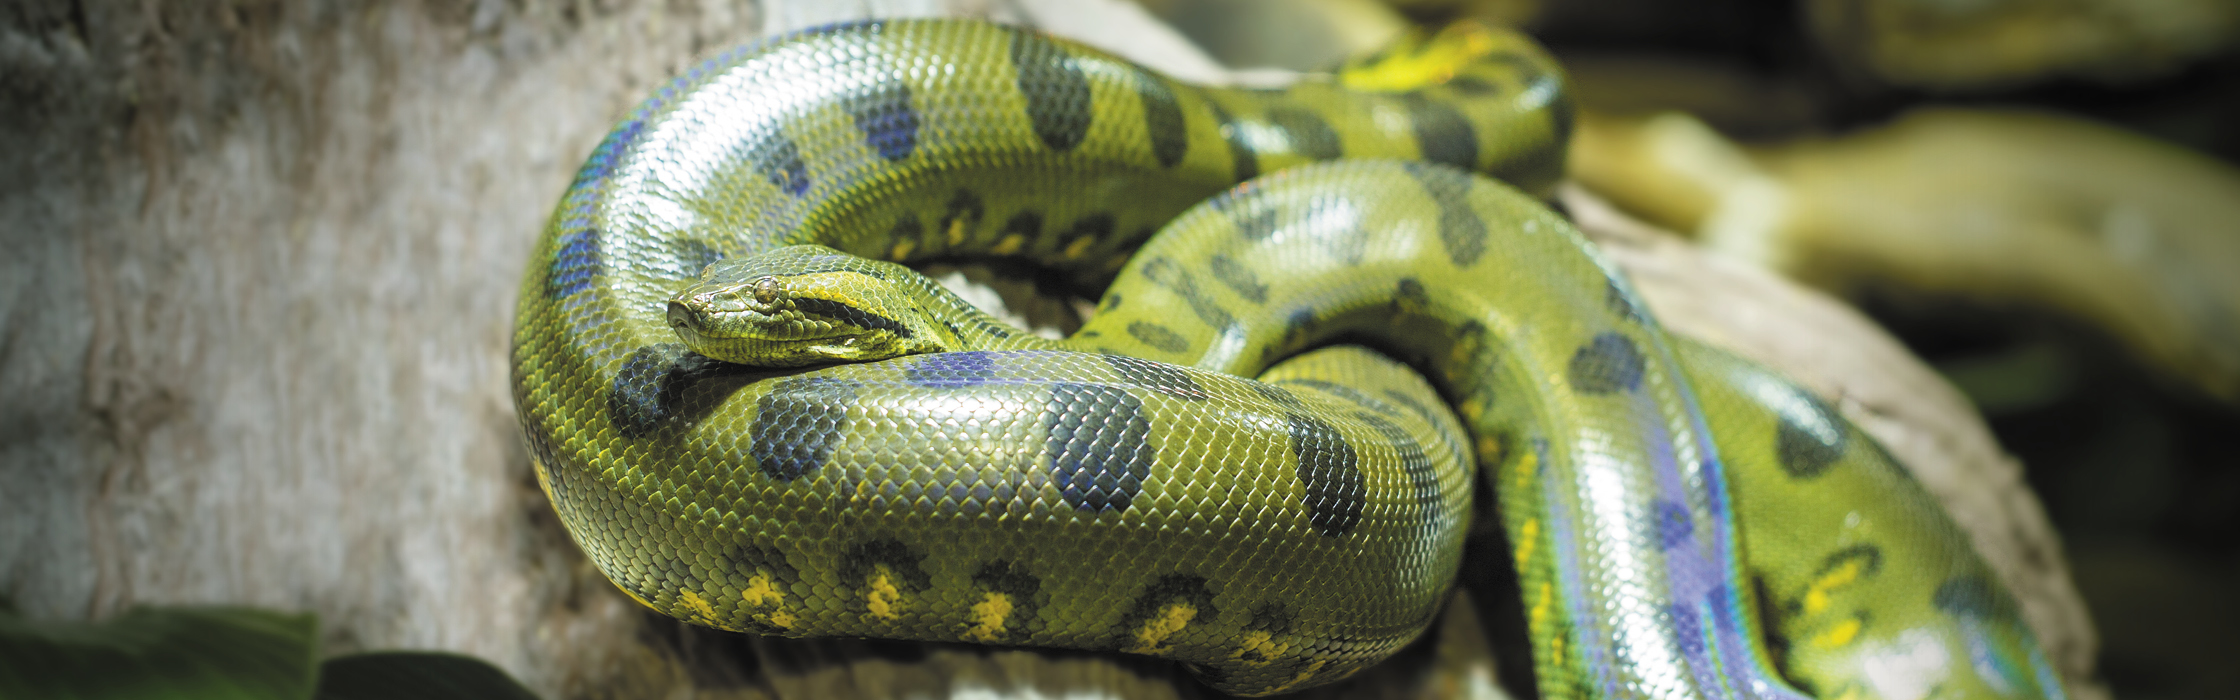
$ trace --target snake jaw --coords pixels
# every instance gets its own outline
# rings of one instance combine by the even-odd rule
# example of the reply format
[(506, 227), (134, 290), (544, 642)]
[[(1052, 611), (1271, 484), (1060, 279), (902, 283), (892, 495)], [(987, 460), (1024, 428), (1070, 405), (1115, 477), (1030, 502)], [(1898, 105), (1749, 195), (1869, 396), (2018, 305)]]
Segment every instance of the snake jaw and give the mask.
[(745, 284), (709, 285), (704, 283), (672, 295), (665, 310), (666, 322), (686, 346), (704, 356), (721, 361), (765, 367), (790, 367), (879, 360), (903, 355), (944, 349), (914, 338), (925, 332), (836, 300), (787, 293), (784, 280), (765, 276)]

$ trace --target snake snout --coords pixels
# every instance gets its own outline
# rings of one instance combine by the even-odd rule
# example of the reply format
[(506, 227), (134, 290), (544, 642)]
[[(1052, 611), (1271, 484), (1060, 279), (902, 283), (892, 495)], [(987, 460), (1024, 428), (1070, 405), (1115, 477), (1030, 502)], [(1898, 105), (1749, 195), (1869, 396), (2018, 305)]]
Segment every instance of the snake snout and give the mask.
[(668, 325), (675, 329), (699, 332), (697, 319), (688, 306), (681, 302), (672, 300), (668, 302), (666, 316)]

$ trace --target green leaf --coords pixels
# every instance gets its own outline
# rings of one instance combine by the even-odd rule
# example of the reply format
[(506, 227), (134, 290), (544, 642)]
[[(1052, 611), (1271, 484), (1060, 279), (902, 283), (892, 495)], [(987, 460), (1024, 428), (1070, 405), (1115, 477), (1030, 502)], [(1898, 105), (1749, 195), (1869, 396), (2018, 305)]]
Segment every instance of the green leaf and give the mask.
[(218, 607), (141, 608), (101, 623), (30, 621), (11, 613), (0, 613), (0, 698), (193, 700), (216, 698), (247, 700), (303, 700), (313, 688), (316, 620), (311, 614), (293, 615), (255, 609)]
[(474, 657), (434, 652), (375, 652), (337, 657), (326, 662), (323, 667), (317, 694), (318, 700), (537, 700), (536, 696), (497, 667)]

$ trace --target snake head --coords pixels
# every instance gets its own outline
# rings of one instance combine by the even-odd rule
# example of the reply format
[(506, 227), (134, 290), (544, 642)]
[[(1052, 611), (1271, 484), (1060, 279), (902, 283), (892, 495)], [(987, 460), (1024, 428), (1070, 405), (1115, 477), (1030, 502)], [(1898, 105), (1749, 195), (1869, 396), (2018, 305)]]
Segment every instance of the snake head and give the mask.
[(946, 336), (934, 330), (907, 289), (888, 280), (909, 269), (849, 255), (821, 246), (805, 245), (781, 248), (760, 254), (722, 260), (707, 267), (698, 281), (670, 297), (666, 319), (687, 346), (705, 356), (722, 361), (766, 367), (794, 367), (841, 362), (874, 361), (911, 354), (946, 350)]

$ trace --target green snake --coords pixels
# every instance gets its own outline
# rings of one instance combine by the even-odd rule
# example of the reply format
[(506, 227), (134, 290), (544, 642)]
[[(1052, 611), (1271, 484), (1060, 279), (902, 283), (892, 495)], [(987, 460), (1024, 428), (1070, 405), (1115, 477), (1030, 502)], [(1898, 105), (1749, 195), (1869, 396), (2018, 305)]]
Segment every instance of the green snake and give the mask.
[[(912, 19), (831, 25), (770, 40), (710, 59), (655, 95), (599, 145), (563, 199), (526, 272), (514, 345), (514, 394), (545, 491), (576, 542), (619, 588), (656, 611), (715, 628), (790, 636), (860, 636), (1109, 650), (1182, 660), (1215, 689), (1252, 696), (1342, 680), (1420, 636), (1450, 592), (1477, 485), (1493, 488), (1520, 578), (1541, 697), (2061, 697), (2060, 686), (2004, 592), (1931, 500), (1870, 441), (1810, 395), (1758, 367), (1662, 334), (1628, 289), (1561, 218), (1532, 198), (1559, 177), (1569, 115), (1561, 71), (1522, 36), (1459, 25), (1279, 91), (1183, 85), (1092, 49), (1001, 25)], [(975, 257), (1024, 259), (1102, 297), (1097, 315), (1070, 339), (1046, 341), (992, 320), (897, 262)]]

